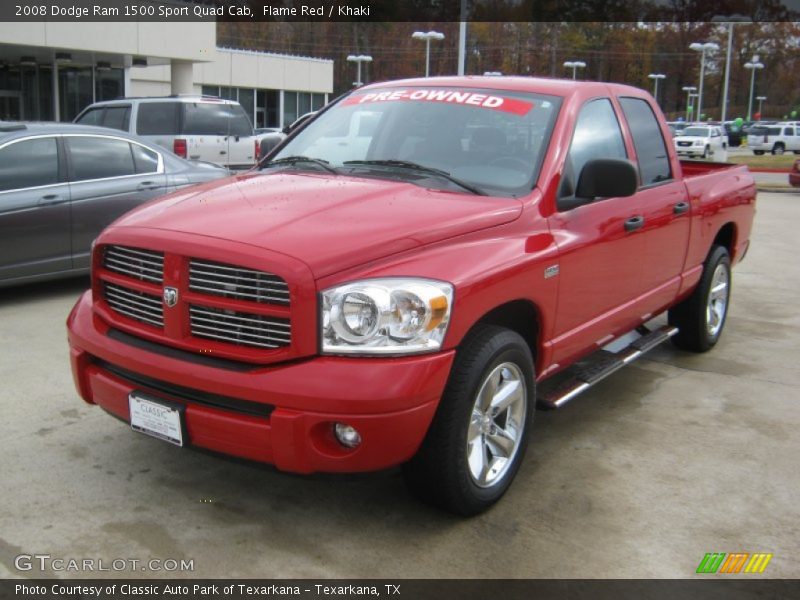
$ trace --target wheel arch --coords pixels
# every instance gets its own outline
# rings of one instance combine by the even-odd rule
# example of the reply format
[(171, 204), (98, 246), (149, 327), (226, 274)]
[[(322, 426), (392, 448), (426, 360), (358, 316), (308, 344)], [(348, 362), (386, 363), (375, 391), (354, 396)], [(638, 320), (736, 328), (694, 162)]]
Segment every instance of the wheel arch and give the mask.
[[(712, 243), (711, 247), (718, 245), (725, 247), (733, 261), (734, 252), (736, 247), (737, 237), (737, 230), (735, 222), (726, 222), (717, 233)], [(711, 248), (709, 250), (710, 253)]]
[(528, 299), (516, 299), (501, 304), (491, 309), (474, 322), (462, 340), (467, 338), (472, 331), (480, 324), (489, 324), (507, 328), (517, 333), (524, 339), (532, 354), (538, 372), (539, 362), (544, 354), (540, 351), (542, 318), (540, 308), (532, 301)]

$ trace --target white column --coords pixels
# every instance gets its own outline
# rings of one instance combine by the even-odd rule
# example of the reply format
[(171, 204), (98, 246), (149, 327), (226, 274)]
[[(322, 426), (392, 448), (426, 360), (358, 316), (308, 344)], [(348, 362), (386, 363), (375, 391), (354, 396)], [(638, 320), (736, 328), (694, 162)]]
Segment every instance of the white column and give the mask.
[(171, 62), (171, 94), (194, 94), (193, 75), (193, 63), (173, 59)]

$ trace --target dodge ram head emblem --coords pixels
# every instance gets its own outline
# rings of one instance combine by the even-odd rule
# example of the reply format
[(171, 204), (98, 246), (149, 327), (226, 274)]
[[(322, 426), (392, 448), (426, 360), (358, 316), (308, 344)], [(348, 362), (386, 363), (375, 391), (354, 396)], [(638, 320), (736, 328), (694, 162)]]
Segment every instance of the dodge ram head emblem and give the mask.
[(165, 287), (163, 293), (163, 300), (165, 305), (170, 308), (175, 306), (178, 300), (178, 296), (179, 294), (177, 289), (172, 287)]

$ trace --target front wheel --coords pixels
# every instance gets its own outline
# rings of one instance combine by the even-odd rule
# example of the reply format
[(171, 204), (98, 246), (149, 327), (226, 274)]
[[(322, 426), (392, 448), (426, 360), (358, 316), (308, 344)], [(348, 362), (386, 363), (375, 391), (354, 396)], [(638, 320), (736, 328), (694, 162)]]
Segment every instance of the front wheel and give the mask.
[(708, 157), (710, 150), (709, 146), (706, 146), (704, 149), (702, 156), (703, 159), (705, 159)]
[(417, 455), (403, 467), (404, 478), (411, 492), (425, 502), (464, 516), (474, 515), (486, 510), (501, 498), (515, 477), (525, 453), (535, 405), (535, 389), (532, 354), (524, 339), (513, 331), (493, 325), (478, 325), (458, 350), (449, 380), (430, 429)]
[(671, 309), (668, 314), (669, 324), (680, 329), (672, 339), (676, 347), (696, 352), (704, 352), (712, 348), (720, 338), (727, 316), (730, 295), (731, 281), (730, 255), (724, 246), (714, 246), (707, 257), (700, 282), (690, 297)]
[(780, 143), (776, 143), (772, 151), (773, 156), (774, 155), (783, 155), (785, 151), (785, 146)]
[(765, 151), (761, 150), (754, 150), (754, 155), (756, 155), (760, 156), (765, 154)]

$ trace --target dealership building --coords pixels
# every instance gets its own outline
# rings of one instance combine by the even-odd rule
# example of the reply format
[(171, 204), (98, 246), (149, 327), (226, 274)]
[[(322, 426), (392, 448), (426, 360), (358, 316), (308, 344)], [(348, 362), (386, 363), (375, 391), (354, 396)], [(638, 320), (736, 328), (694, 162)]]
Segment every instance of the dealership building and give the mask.
[(238, 100), (257, 127), (275, 127), (291, 123), (299, 116), (324, 105), (333, 89), (333, 60), (217, 47), (215, 22), (170, 23), (160, 22), (0, 22), (0, 120), (46, 120), (69, 121), (92, 102), (127, 96), (160, 96), (174, 94), (205, 94)]

